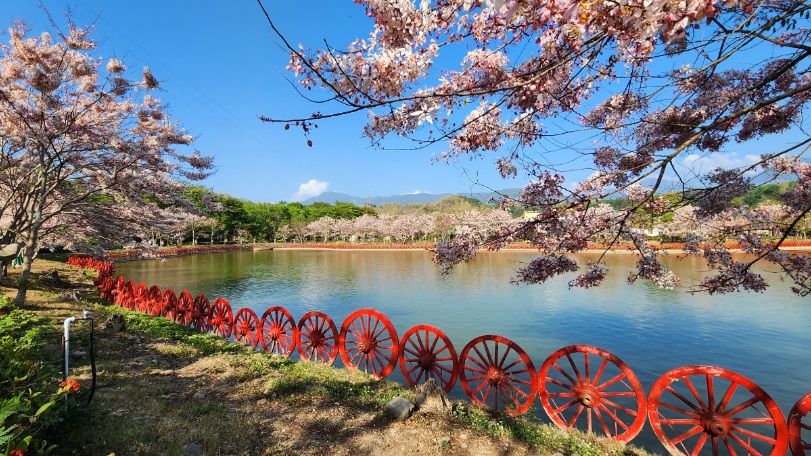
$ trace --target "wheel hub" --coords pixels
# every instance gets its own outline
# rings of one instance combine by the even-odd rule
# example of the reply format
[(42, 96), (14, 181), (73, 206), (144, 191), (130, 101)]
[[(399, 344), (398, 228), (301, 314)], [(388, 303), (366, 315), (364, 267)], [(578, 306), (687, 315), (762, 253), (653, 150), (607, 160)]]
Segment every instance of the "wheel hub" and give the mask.
[(358, 350), (365, 354), (367, 354), (372, 351), (375, 347), (375, 341), (365, 337), (359, 339), (358, 344)]
[(578, 399), (583, 406), (590, 408), (596, 406), (599, 401), (600, 395), (598, 391), (591, 385), (581, 385), (576, 391)]
[(729, 430), (729, 425), (726, 418), (721, 414), (714, 412), (705, 412), (701, 417), (700, 422), (706, 433), (717, 436), (723, 436), (727, 434)]
[(434, 363), (434, 358), (435, 358), (432, 353), (424, 353), (419, 356), (419, 366), (424, 369), (429, 369)]
[(488, 368), (487, 375), (487, 379), (488, 383), (492, 386), (497, 386), (501, 384), (504, 379), (504, 373), (499, 369), (492, 366)]
[(313, 347), (318, 347), (321, 345), (323, 337), (321, 333), (319, 332), (315, 332), (310, 335), (310, 345)]

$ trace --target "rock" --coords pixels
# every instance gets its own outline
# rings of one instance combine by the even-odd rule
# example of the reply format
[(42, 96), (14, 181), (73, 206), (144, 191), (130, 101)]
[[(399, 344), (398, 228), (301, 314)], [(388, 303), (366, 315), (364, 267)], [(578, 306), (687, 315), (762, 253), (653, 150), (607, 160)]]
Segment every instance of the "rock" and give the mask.
[[(126, 322), (123, 315), (118, 314), (114, 314), (105, 322), (104, 327), (104, 331), (119, 332), (126, 330)], [(133, 338), (138, 339), (134, 337), (134, 335)]]
[(85, 351), (72, 351), (71, 353), (71, 357), (78, 359), (85, 359), (88, 357), (88, 353)]
[(207, 399), (205, 393), (197, 391), (193, 396), (192, 399), (200, 401)]
[(420, 411), (425, 412), (429, 412), (443, 414), (450, 414), (451, 410), (449, 401), (445, 393), (437, 384), (433, 378), (429, 378), (426, 382), (416, 387), (415, 404)]
[(452, 439), (448, 436), (447, 436), (440, 438), (438, 442), (440, 447), (440, 448), (444, 449), (446, 448), (450, 448), (451, 440)]
[(188, 443), (183, 448), (183, 456), (203, 456), (203, 448), (201, 444), (195, 443)]
[(267, 399), (261, 398), (263, 399), (259, 399), (256, 403), (256, 405), (261, 406), (267, 404)]
[(395, 397), (386, 404), (384, 408), (387, 413), (396, 419), (402, 421), (408, 418), (415, 407), (415, 404), (408, 400), (402, 397)]
[[(78, 295), (75, 291), (64, 291), (66, 292), (62, 292), (59, 296), (59, 299), (66, 302), (73, 301), (80, 303), (81, 303), (81, 300)], [(53, 272), (57, 274), (56, 278), (58, 279), (58, 274), (56, 270)]]
[(463, 449), (467, 449), (469, 445), (467, 444), (469, 443), (463, 442), (461, 443), (460, 444), (460, 448)]

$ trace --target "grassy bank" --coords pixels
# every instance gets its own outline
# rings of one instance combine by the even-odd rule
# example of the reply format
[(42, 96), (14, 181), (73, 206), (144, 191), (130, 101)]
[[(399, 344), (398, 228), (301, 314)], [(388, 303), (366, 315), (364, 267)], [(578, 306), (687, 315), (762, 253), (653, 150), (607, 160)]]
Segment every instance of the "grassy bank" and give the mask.
[[(376, 381), (362, 372), (334, 368), (317, 363), (298, 362), (257, 351), (153, 317), (102, 304), (92, 284), (94, 273), (69, 268), (60, 262), (37, 260), (26, 309), (0, 315), (0, 336), (10, 335), (11, 322), (24, 322), (34, 343), (48, 394), (59, 393), (60, 337), (63, 319), (88, 310), (95, 316), (94, 349), (98, 381), (90, 404), (86, 402), (91, 390), (90, 335), (88, 322), (74, 324), (70, 377), (79, 381), (79, 392), (59, 395), (55, 405), (46, 410), (26, 455), (36, 454), (43, 438), (56, 447), (51, 454), (62, 455), (165, 455), (286, 455), (291, 454), (372, 455), (479, 454), (645, 455), (644, 451), (590, 436), (492, 412), (465, 402), (454, 402), (447, 414), (417, 412), (404, 422), (391, 419), (383, 411), (384, 404), (395, 395), (413, 399), (414, 390), (390, 382)], [(15, 278), (13, 269), (2, 282), (2, 293), (12, 295)], [(113, 315), (122, 315), (123, 330), (111, 324)], [(7, 343), (21, 342), (12, 336)]]

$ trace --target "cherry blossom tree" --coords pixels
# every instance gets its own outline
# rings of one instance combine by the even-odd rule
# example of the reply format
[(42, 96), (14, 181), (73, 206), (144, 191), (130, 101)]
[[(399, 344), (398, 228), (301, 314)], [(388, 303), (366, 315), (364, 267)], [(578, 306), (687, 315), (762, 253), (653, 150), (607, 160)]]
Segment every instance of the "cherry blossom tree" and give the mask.
[(181, 196), (184, 186), (178, 179), (190, 181), (204, 179), (213, 165), (211, 158), (202, 156), (196, 151), (181, 153), (177, 147), (190, 145), (194, 139), (170, 119), (167, 110), (152, 94), (159, 82), (146, 66), (137, 78), (130, 78), (123, 62), (113, 57), (105, 62), (93, 56), (97, 44), (90, 37), (91, 30), (69, 23), (65, 33), (53, 24), (58, 37), (47, 33), (32, 37), (24, 22), (18, 21), (8, 31), (8, 44), (0, 45), (0, 214), (0, 227), (5, 240), (24, 244), (24, 259), (16, 303), (24, 303), (33, 257), (40, 247), (55, 244), (73, 246), (105, 246), (145, 232), (168, 217), (165, 207), (192, 208)]
[[(696, 217), (724, 226), (723, 219), (758, 218), (751, 208), (731, 210), (730, 201), (750, 190), (755, 183), (796, 180), (799, 184), (781, 197), (788, 211), (786, 222), (774, 227), (780, 234), (777, 243), (762, 242), (754, 233), (729, 229), (725, 235), (739, 242), (751, 256), (742, 262), (716, 260), (727, 253), (710, 240), (693, 235), (685, 253), (704, 256), (718, 273), (697, 286), (710, 294), (739, 290), (763, 291), (767, 283), (751, 269), (756, 260), (775, 262), (795, 284), (795, 293), (811, 294), (811, 259), (805, 254), (789, 255), (778, 247), (811, 210), (811, 166), (801, 158), (811, 144), (811, 137), (803, 126), (811, 93), (810, 3), (802, 0), (630, 0), (619, 2), (553, 0), (356, 0), (373, 22), (371, 33), (341, 49), (331, 47), (315, 50), (291, 44), (258, 0), (272, 29), (290, 53), (289, 67), (302, 88), (325, 90), (326, 98), (318, 101), (321, 111), (306, 115), (263, 119), (301, 128), (308, 136), (317, 121), (360, 112), (369, 116), (364, 133), (375, 146), (394, 135), (412, 139), (418, 147), (441, 142), (448, 148), (438, 159), (450, 162), (492, 154), (498, 172), (505, 178), (525, 177), (528, 181), (519, 198), (503, 198), (503, 208), (519, 205), (537, 212), (538, 216), (508, 230), (485, 234), (473, 229), (438, 245), (436, 261), (442, 271), (450, 271), (455, 263), (470, 260), (481, 247), (497, 248), (512, 240), (530, 241), (542, 256), (518, 275), (521, 282), (538, 283), (565, 272), (582, 271), (570, 285), (588, 287), (603, 283), (606, 270), (597, 262), (582, 270), (569, 256), (585, 248), (596, 237), (635, 245), (639, 260), (630, 282), (642, 277), (668, 289), (681, 283), (664, 265), (633, 222), (636, 213), (656, 216), (685, 205), (696, 207)], [(753, 141), (764, 144), (760, 157), (743, 165), (707, 170), (701, 164), (726, 162), (738, 144)], [(600, 201), (623, 194), (633, 203), (629, 208), (609, 214), (592, 211)], [(584, 168), (593, 174), (586, 178), (566, 178)], [(682, 192), (674, 202), (659, 196), (675, 190)]]

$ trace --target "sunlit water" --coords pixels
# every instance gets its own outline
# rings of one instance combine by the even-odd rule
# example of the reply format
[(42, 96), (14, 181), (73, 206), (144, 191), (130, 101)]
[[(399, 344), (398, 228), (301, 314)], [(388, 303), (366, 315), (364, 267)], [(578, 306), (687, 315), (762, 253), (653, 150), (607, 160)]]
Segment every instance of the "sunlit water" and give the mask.
[[(246, 306), (260, 315), (270, 306), (284, 306), (297, 318), (314, 309), (328, 314), (339, 328), (345, 317), (358, 308), (373, 307), (388, 316), (400, 336), (415, 324), (431, 324), (446, 332), (459, 353), (468, 341), (482, 334), (498, 334), (514, 341), (529, 354), (537, 370), (554, 350), (573, 344), (590, 344), (614, 353), (636, 373), (646, 391), (663, 372), (687, 364), (710, 364), (733, 370), (751, 379), (775, 399), (784, 414), (811, 389), (811, 299), (798, 297), (775, 277), (771, 288), (762, 294), (744, 293), (716, 296), (688, 293), (686, 288), (664, 291), (645, 281), (630, 285), (624, 280), (636, 262), (631, 254), (610, 254), (604, 259), (611, 271), (607, 284), (595, 289), (569, 289), (567, 283), (573, 276), (561, 277), (542, 285), (511, 285), (515, 270), (533, 258), (531, 253), (504, 252), (479, 255), (474, 262), (459, 266), (449, 278), (440, 278), (428, 251), (358, 251), (276, 250), (187, 256), (159, 262), (153, 260), (116, 263), (117, 272), (130, 280), (173, 290), (204, 294), (211, 300), (224, 296), (235, 310)], [(687, 283), (694, 283), (707, 268), (699, 259), (673, 259), (667, 263)], [(648, 426), (633, 443), (661, 453), (665, 451)], [(388, 379), (402, 381), (399, 367)], [(458, 383), (451, 396), (465, 397)]]

